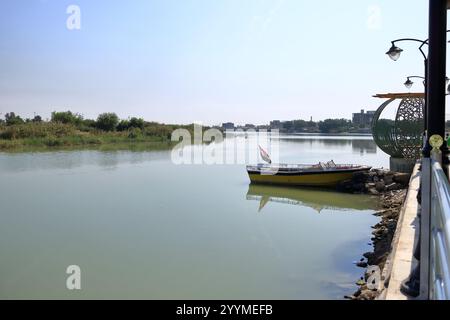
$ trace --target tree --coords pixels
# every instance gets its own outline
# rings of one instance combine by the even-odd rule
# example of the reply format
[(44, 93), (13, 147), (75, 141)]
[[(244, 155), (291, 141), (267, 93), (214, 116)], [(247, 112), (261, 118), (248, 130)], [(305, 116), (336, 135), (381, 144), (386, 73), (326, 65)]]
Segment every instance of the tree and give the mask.
[(85, 119), (82, 121), (82, 125), (87, 128), (95, 128), (96, 126), (96, 121), (91, 119)]
[(32, 122), (38, 123), (42, 122), (42, 120), (41, 116), (37, 115), (32, 119)]
[(14, 112), (10, 112), (5, 114), (5, 119), (6, 123), (8, 126), (13, 125), (22, 124), (24, 123), (23, 119), (19, 116), (16, 116)]
[(128, 130), (128, 129), (130, 126), (130, 121), (126, 120), (121, 120), (118, 125), (117, 128), (118, 131), (124, 131)]
[(293, 127), (293, 122), (291, 121), (286, 121), (284, 122), (283, 123), (283, 129), (287, 130), (285, 131), (290, 131)]
[(98, 128), (105, 131), (114, 131), (118, 125), (119, 121), (119, 120), (118, 116), (114, 113), (103, 113), (98, 116), (96, 123), (97, 128)]
[(118, 131), (125, 131), (134, 128), (138, 128), (142, 130), (144, 129), (145, 122), (144, 119), (140, 118), (133, 117), (129, 120), (122, 120), (118, 123), (117, 128)]
[(65, 124), (81, 125), (83, 118), (80, 114), (75, 114), (70, 111), (62, 112), (58, 112), (54, 111), (51, 115), (51, 122), (57, 122)]
[(324, 133), (339, 132), (344, 132), (349, 130), (351, 126), (351, 121), (346, 119), (327, 119), (319, 122), (318, 126), (320, 131)]
[(304, 120), (294, 120), (292, 121), (293, 125), (293, 130), (296, 131), (303, 131), (310, 125)]
[(144, 129), (144, 119), (140, 118), (132, 117), (129, 122), (129, 128), (140, 128), (141, 130)]

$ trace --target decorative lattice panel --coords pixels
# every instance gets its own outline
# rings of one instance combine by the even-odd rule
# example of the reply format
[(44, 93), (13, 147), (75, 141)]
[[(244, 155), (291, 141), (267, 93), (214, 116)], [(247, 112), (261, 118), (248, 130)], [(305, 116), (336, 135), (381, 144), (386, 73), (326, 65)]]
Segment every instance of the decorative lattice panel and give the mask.
[(422, 143), (424, 127), (423, 123), (424, 105), (424, 100), (420, 98), (406, 98), (401, 101), (396, 114), (395, 125), (395, 136), (397, 144), (404, 158), (409, 159), (418, 159), (421, 155)]
[(406, 97), (401, 100), (397, 110), (395, 120), (385, 119), (379, 119), (382, 113), (396, 98), (394, 97), (384, 102), (375, 113), (372, 125), (372, 132), (374, 140), (378, 147), (391, 156), (397, 158), (416, 159), (420, 158), (421, 147), (422, 143), (423, 125), (424, 99), (420, 97)]

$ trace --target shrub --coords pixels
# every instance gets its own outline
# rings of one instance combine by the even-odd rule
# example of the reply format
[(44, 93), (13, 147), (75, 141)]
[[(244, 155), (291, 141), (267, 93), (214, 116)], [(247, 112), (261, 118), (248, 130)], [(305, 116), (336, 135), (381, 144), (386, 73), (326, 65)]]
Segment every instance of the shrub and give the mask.
[(91, 119), (84, 119), (77, 127), (80, 131), (89, 132), (95, 131), (96, 127), (96, 121)]
[(141, 129), (137, 128), (134, 128), (130, 129), (130, 130), (128, 134), (128, 138), (133, 139), (135, 139), (141, 136), (142, 136), (142, 132)]
[(105, 131), (114, 131), (116, 128), (119, 122), (118, 116), (114, 113), (103, 113), (98, 116), (96, 124), (97, 128), (98, 128)]
[(8, 126), (22, 124), (24, 123), (23, 119), (19, 116), (16, 116), (14, 112), (10, 112), (5, 114), (5, 121)]
[(5, 130), (1, 132), (0, 133), (0, 138), (6, 140), (10, 140), (14, 139), (15, 135), (14, 137), (14, 131), (12, 130), (6, 129), (8, 130)]
[(60, 140), (54, 137), (50, 137), (48, 138), (44, 141), (44, 143), (45, 145), (51, 147), (59, 146), (63, 143)]
[(132, 128), (138, 128), (142, 130), (144, 129), (145, 123), (144, 119), (140, 118), (133, 117), (129, 120), (122, 120), (118, 123), (117, 128), (118, 131), (124, 131), (128, 130)]
[(125, 131), (129, 129), (130, 127), (130, 122), (127, 120), (121, 120), (118, 125), (117, 128), (118, 131)]
[(36, 115), (32, 120), (32, 122), (40, 122), (38, 123), (42, 122), (42, 117), (38, 115)]
[(83, 117), (79, 114), (75, 114), (70, 111), (62, 112), (58, 112), (54, 111), (51, 115), (51, 122), (61, 123), (66, 124), (79, 125), (83, 122)]
[(60, 123), (35, 123), (29, 122), (31, 123), (10, 126), (6, 127), (7, 128), (0, 133), (0, 137), (3, 139), (14, 140), (12, 139), (31, 138), (44, 138), (50, 136), (55, 136), (59, 137), (67, 135), (73, 135), (76, 131), (75, 127), (71, 125), (67, 125)]
[(154, 136), (166, 138), (171, 136), (172, 131), (173, 131), (171, 126), (169, 126), (158, 124), (152, 124), (145, 127), (145, 135), (150, 136)]
[(144, 129), (144, 120), (141, 118), (132, 117), (129, 122), (129, 128), (135, 128)]

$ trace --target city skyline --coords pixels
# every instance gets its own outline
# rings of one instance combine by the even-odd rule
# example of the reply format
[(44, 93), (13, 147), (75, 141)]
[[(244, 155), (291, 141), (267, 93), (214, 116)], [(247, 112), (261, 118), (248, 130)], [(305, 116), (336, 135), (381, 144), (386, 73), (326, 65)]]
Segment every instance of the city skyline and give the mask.
[[(368, 114), (373, 114), (376, 110), (371, 110), (359, 109), (357, 113), (353, 112), (351, 117), (333, 118), (320, 119), (316, 120), (312, 116), (308, 119), (303, 118), (281, 119), (274, 119), (270, 120), (266, 123), (246, 122), (239, 122), (229, 121), (225, 119), (210, 126), (222, 126), (227, 123), (231, 123), (236, 126), (242, 127), (247, 126), (262, 126), (269, 125), (273, 122), (286, 122), (295, 121), (318, 122), (331, 119), (343, 119), (355, 122), (355, 115), (365, 112)], [(5, 120), (5, 116), (10, 113), (14, 113), (14, 115), (28, 121), (29, 120), (31, 121), (34, 117), (38, 116), (44, 121), (51, 121), (51, 114), (47, 117), (43, 117), (39, 114), (35, 112), (29, 117), (23, 117), (22, 114), (19, 114), (13, 111), (2, 113), (0, 111), (0, 122)], [(55, 112), (70, 112), (77, 116), (79, 116), (83, 119), (90, 119), (95, 120), (98, 115), (94, 115), (94, 116), (90, 118), (83, 115), (72, 110), (59, 110)], [(154, 120), (150, 119), (146, 119), (141, 117), (136, 117), (133, 115), (129, 115), (129, 116), (118, 119), (124, 120), (128, 120), (132, 118), (142, 119), (142, 120), (150, 122)], [(199, 121), (195, 121), (192, 123), (198, 123), (203, 124)], [(186, 124), (191, 124), (189, 123), (183, 123)]]

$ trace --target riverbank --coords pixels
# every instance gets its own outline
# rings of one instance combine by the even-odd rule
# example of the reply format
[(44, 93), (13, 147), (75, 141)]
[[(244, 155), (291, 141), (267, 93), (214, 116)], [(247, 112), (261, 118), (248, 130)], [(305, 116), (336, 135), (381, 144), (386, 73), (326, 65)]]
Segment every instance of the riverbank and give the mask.
[(46, 122), (39, 123), (27, 123), (23, 124), (6, 126), (7, 125), (0, 126), (0, 151), (11, 152), (23, 152), (44, 150), (71, 149), (95, 149), (104, 148), (112, 150), (127, 149), (138, 149), (138, 150), (167, 148), (172, 146), (176, 143), (171, 141), (171, 134), (175, 129), (182, 128), (192, 131), (193, 129), (189, 126), (176, 126), (152, 123), (146, 124), (141, 128), (135, 127), (120, 131), (116, 130), (108, 131), (69, 124)]
[(167, 149), (173, 147), (174, 142), (158, 137), (149, 137), (131, 138), (126, 136), (114, 135), (103, 135), (76, 135), (56, 137), (29, 138), (9, 140), (0, 140), (0, 152), (27, 152), (61, 150), (91, 149), (108, 151), (111, 150), (150, 150)]
[(350, 296), (344, 298), (355, 300), (372, 300), (378, 297), (381, 291), (369, 288), (367, 284), (372, 273), (367, 268), (377, 266), (381, 273), (392, 250), (392, 243), (402, 207), (406, 197), (410, 174), (398, 173), (382, 169), (374, 169), (367, 173), (356, 173), (351, 180), (342, 183), (337, 187), (340, 191), (356, 193), (364, 193), (379, 197), (380, 205), (380, 209), (374, 215), (380, 217), (381, 221), (372, 227), (373, 228), (371, 242), (374, 251), (363, 253), (361, 259), (356, 264), (360, 267), (365, 269), (364, 276), (357, 281), (358, 289)]

